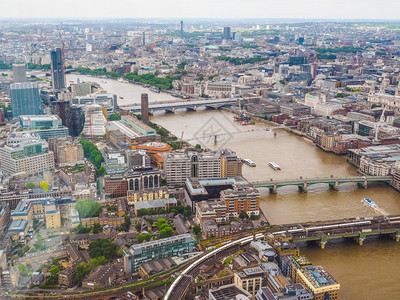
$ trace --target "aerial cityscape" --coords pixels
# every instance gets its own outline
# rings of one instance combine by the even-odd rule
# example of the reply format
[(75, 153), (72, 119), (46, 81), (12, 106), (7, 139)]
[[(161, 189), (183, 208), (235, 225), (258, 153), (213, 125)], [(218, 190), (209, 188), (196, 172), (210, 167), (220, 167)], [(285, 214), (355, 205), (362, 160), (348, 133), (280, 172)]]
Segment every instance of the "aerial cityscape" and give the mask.
[(313, 1), (288, 1), (280, 7), (275, 3), (267, 10), (267, 1), (222, 1), (208, 14), (212, 1), (156, 1), (142, 4), (135, 1), (116, 0), (117, 9), (107, 1), (80, 1), (71, 1), (71, 5), (44, 0), (33, 2), (20, 0), (6, 4), (0, 15), (0, 299), (190, 299), (207, 300), (250, 299), (259, 300), (400, 299), (400, 113), (400, 23), (395, 20), (400, 4), (387, 0), (381, 1), (394, 9), (386, 13), (372, 1), (337, 1), (355, 13), (343, 12), (329, 0), (311, 7)]

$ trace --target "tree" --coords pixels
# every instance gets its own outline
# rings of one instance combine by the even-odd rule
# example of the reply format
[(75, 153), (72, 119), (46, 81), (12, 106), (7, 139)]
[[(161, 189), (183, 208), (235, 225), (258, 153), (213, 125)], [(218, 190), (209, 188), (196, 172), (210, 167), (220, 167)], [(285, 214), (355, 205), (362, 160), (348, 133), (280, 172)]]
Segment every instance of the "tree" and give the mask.
[(146, 233), (144, 236), (144, 237), (147, 242), (151, 240), (152, 236), (150, 233)]
[(24, 264), (19, 264), (18, 267), (19, 272), (21, 276), (27, 275), (27, 273), (28, 273), (26, 268)]
[(79, 225), (75, 228), (75, 232), (78, 234), (80, 234), (89, 233), (91, 230), (90, 226), (89, 228), (85, 227), (81, 224), (77, 224)]
[(169, 226), (159, 231), (159, 237), (161, 238), (165, 238), (169, 237), (173, 235), (173, 231), (171, 227), (169, 227)]
[(139, 233), (137, 237), (137, 241), (138, 243), (142, 243), (145, 239), (145, 235), (140, 233)]
[(99, 223), (95, 223), (93, 224), (93, 228), (92, 230), (94, 234), (97, 234), (101, 231), (102, 227)]
[(99, 175), (102, 176), (106, 175), (107, 174), (106, 169), (102, 166), (101, 165), (98, 171)]
[(196, 144), (195, 148), (200, 149), (202, 148), (200, 144)]
[(249, 218), (248, 214), (244, 211), (242, 211), (239, 216), (239, 218), (243, 219), (247, 218), (248, 219)]
[(159, 218), (157, 221), (157, 225), (159, 229), (163, 223), (164, 225), (166, 222), (167, 221), (163, 218)]
[(189, 206), (185, 206), (184, 209), (184, 216), (185, 218), (189, 218), (192, 214), (191, 207)]
[(166, 223), (163, 224), (162, 223), (160, 227), (159, 225), (159, 230), (162, 230), (166, 228), (167, 227), (171, 227)]
[(101, 256), (103, 256), (108, 259), (112, 259), (116, 257), (117, 256), (117, 252), (119, 248), (117, 244), (112, 242), (108, 239), (99, 239), (94, 241), (89, 244), (89, 254), (91, 258), (97, 258)]
[(121, 120), (121, 115), (117, 113), (113, 113), (115, 114), (110, 115), (109, 120), (112, 121), (117, 121)]
[(82, 282), (84, 278), (90, 271), (85, 265), (81, 263), (82, 264), (78, 264), (76, 268), (74, 281), (77, 282)]
[(40, 186), (44, 191), (48, 191), (48, 183), (46, 181), (42, 181), (40, 184)]
[(80, 218), (85, 218), (94, 217), (98, 216), (101, 212), (102, 208), (101, 204), (90, 199), (80, 200), (76, 205), (76, 210), (78, 211)]
[(199, 225), (195, 225), (193, 228), (193, 233), (194, 231), (195, 235), (199, 234), (201, 231), (201, 227)]
[(27, 182), (26, 184), (26, 188), (29, 189), (34, 189), (35, 188), (35, 184), (31, 182)]

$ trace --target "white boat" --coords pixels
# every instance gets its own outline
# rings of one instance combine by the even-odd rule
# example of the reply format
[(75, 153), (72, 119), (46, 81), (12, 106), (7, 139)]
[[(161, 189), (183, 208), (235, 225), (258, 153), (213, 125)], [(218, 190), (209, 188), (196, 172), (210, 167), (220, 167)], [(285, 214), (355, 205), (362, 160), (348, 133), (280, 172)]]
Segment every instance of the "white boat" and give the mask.
[(249, 166), (254, 167), (256, 167), (256, 163), (249, 159), (243, 159), (243, 162)]
[(379, 207), (376, 203), (368, 198), (365, 198), (360, 201), (362, 202), (368, 206), (375, 209), (378, 209)]
[(268, 165), (275, 170), (281, 170), (280, 166), (274, 162), (269, 162), (269, 164)]

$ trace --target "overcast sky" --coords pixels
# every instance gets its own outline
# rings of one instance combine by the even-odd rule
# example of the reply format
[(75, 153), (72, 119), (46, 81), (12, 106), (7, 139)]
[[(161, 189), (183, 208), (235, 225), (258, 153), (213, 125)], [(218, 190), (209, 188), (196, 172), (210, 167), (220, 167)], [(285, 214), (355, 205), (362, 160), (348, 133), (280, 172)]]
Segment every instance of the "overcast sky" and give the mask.
[(88, 18), (92, 19), (113, 18), (266, 18), (285, 18), (360, 19), (375, 19), (400, 20), (400, 0), (272, 0), (148, 0), (16, 0), (0, 0), (0, 18), (43, 18), (47, 17), (58, 18)]

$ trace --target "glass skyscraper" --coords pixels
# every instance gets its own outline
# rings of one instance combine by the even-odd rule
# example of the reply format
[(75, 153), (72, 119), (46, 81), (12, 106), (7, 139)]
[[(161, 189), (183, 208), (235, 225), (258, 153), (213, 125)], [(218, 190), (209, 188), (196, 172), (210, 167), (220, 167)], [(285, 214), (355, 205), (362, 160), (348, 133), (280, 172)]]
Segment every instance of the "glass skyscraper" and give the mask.
[(56, 50), (52, 51), (51, 52), (51, 65), (52, 85), (53, 89), (59, 90), (65, 88), (65, 79), (64, 68), (63, 63), (62, 52), (60, 48), (56, 48)]
[(18, 118), (21, 115), (43, 115), (43, 107), (41, 101), (38, 87), (37, 83), (25, 82), (27, 83), (15, 83), (10, 85), (10, 92), (12, 108), (13, 116), (14, 118)]

